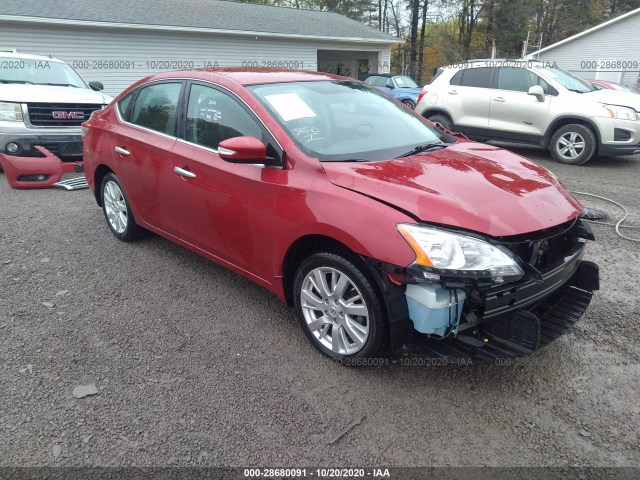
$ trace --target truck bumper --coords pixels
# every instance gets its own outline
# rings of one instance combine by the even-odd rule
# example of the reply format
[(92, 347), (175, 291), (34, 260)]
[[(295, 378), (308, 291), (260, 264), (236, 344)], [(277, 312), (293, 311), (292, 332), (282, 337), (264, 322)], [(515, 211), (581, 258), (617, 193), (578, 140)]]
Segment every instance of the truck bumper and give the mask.
[(44, 147), (36, 145), (35, 148), (42, 153), (45, 157), (32, 157), (14, 156), (0, 153), (0, 163), (5, 173), (5, 176), (10, 186), (15, 189), (29, 189), (48, 188), (59, 181), (63, 173), (84, 172), (84, 166), (82, 161), (70, 162), (62, 162), (59, 158)]

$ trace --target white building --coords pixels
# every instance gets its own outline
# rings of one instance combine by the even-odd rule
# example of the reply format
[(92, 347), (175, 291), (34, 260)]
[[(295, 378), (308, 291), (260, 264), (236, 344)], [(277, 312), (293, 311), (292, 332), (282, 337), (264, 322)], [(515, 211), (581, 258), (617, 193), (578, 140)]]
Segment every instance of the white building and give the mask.
[(185, 2), (170, 0), (151, 0), (147, 2), (133, 2), (129, 0), (79, 0), (64, 2), (53, 0), (1, 0), (0, 5), (0, 51), (13, 51), (57, 57), (66, 60), (88, 81), (102, 81), (108, 94), (116, 94), (137, 80), (151, 74), (168, 70), (215, 67), (265, 67), (316, 70), (357, 77), (367, 73), (388, 73), (391, 45), (401, 40), (335, 13), (267, 6), (220, 0), (192, 0)]
[(638, 79), (640, 71), (640, 9), (636, 9), (578, 34), (529, 54), (528, 58), (551, 62), (555, 62), (559, 66), (570, 71), (584, 79), (597, 79), (613, 81), (629, 86), (634, 86)]

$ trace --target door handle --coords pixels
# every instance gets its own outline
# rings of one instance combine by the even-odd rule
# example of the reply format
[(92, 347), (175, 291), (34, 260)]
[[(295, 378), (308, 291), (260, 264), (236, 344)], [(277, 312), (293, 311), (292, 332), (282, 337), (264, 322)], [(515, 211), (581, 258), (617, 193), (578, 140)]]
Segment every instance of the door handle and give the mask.
[(505, 99), (502, 97), (497, 97), (493, 98), (494, 101), (503, 103), (504, 101), (505, 103)]
[(451, 90), (447, 92), (452, 95), (456, 95), (459, 93), (455, 90)]
[(118, 146), (116, 146), (114, 150), (115, 150), (115, 152), (126, 156), (130, 155), (130, 152), (127, 150)]
[(175, 173), (184, 177), (191, 178), (196, 178), (196, 174), (188, 170), (183, 169), (178, 167), (174, 167), (174, 171)]

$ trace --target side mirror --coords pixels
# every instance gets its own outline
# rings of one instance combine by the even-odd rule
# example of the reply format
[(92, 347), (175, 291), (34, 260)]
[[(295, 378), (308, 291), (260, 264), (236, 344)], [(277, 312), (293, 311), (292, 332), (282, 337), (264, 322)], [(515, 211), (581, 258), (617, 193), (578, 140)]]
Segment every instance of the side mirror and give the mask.
[(88, 84), (91, 89), (95, 91), (102, 91), (104, 88), (103, 84), (101, 82), (97, 81), (92, 81), (88, 83)]
[(545, 96), (545, 95), (544, 91), (542, 87), (538, 85), (535, 85), (530, 87), (527, 93), (530, 95), (535, 96), (539, 102), (544, 102)]
[(218, 155), (224, 160), (231, 163), (240, 163), (249, 164), (266, 162), (266, 146), (260, 140), (255, 137), (247, 136), (240, 136), (231, 138), (224, 140), (218, 144)]

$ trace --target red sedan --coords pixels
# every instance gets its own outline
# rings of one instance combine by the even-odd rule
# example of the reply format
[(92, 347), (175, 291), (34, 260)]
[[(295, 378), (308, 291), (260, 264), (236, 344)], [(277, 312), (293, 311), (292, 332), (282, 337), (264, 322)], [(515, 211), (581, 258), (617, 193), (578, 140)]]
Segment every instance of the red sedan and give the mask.
[(416, 351), (447, 358), (464, 356), (483, 359), (528, 354), (556, 338), (581, 317), (598, 285), (597, 265), (582, 260), (586, 240), (593, 239), (591, 229), (579, 219), (582, 208), (551, 172), (506, 150), (472, 142), (436, 127), (396, 101), (358, 81), (319, 73), (229, 70), (166, 72), (138, 81), (83, 125), (86, 178), (114, 236), (128, 242), (147, 229), (225, 266), (272, 291), (293, 308), (305, 334), (321, 352), (340, 361), (358, 365), (391, 350)]
[(603, 80), (587, 80), (587, 82), (591, 84), (596, 90), (615, 90), (636, 93), (634, 90), (624, 85), (615, 82)]

